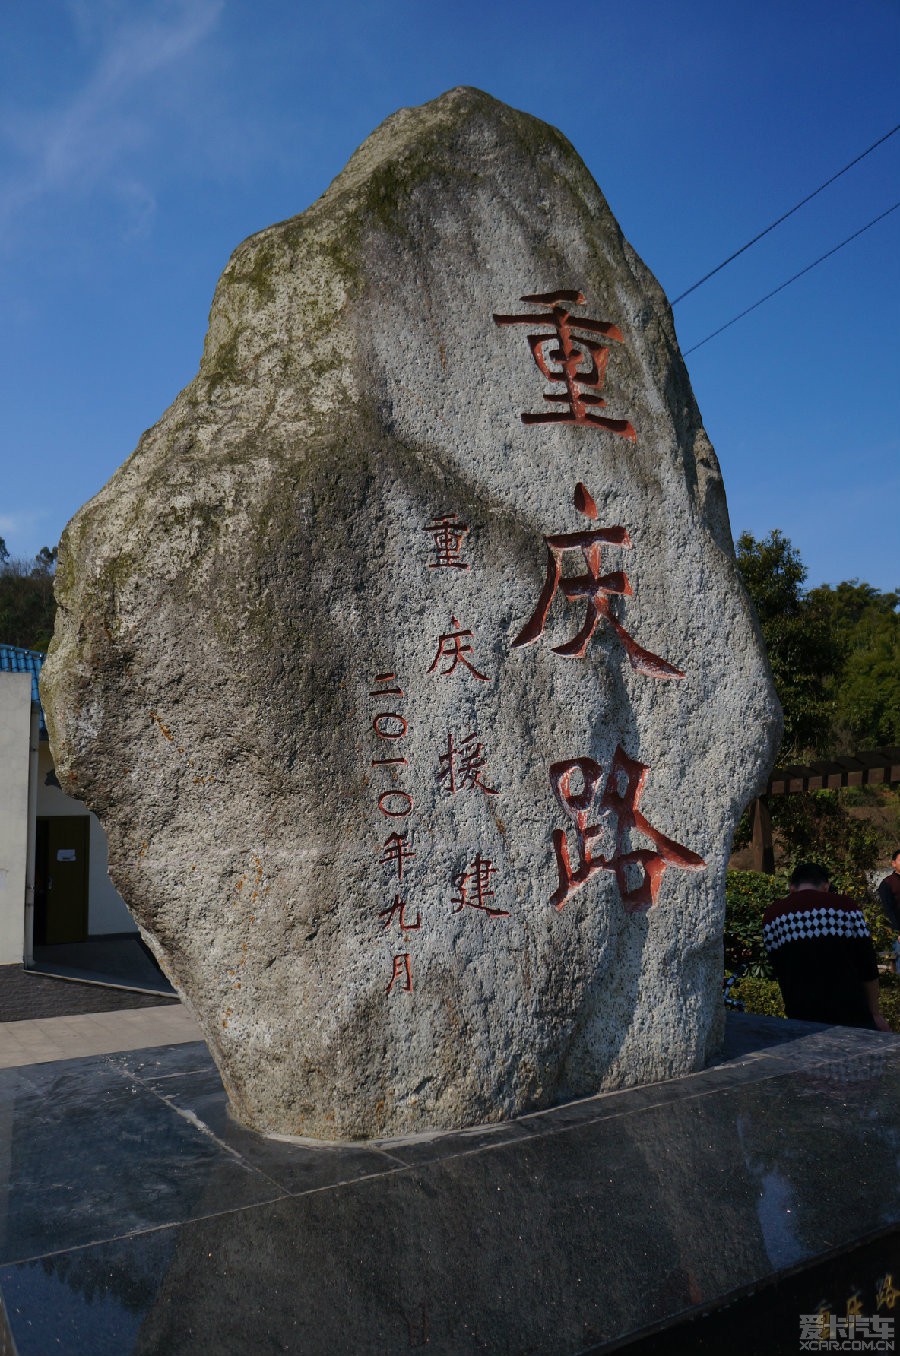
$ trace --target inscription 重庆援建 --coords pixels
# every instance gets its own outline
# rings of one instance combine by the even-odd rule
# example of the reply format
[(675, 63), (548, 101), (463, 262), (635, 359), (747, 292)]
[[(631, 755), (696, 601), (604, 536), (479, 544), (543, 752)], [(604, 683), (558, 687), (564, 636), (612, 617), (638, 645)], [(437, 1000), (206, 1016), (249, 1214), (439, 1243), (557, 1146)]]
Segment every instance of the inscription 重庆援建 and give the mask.
[(439, 756), (438, 780), (447, 794), (452, 796), (463, 790), (478, 790), (487, 795), (498, 795), (498, 789), (481, 780), (487, 761), (483, 746), (474, 733), (469, 734), (458, 746), (452, 733), (448, 732), (446, 751)]
[(487, 676), (478, 670), (465, 655), (474, 653), (474, 646), (466, 641), (473, 636), (473, 631), (461, 628), (455, 615), (451, 619), (452, 632), (439, 635), (437, 651), (428, 671), (430, 673), (435, 671), (442, 658), (449, 659), (449, 666), (438, 670), (438, 676), (451, 676), (460, 664), (479, 681), (488, 681)]
[(429, 561), (429, 569), (470, 569), (469, 564), (462, 559), (461, 553), (464, 541), (469, 534), (469, 526), (459, 521), (454, 514), (443, 514), (435, 517), (425, 530), (431, 535), (435, 559)]
[[(633, 591), (627, 575), (622, 570), (601, 574), (601, 558), (604, 545), (631, 549), (632, 543), (627, 530), (620, 526), (545, 536), (547, 567), (545, 581), (532, 616), (512, 642), (512, 649), (531, 644), (543, 633), (551, 605), (558, 589), (569, 603), (584, 600), (586, 609), (584, 622), (579, 632), (569, 641), (553, 648), (553, 652), (568, 658), (583, 658), (589, 642), (601, 620), (607, 621), (622, 642), (632, 667), (643, 674), (659, 679), (683, 679), (684, 673), (637, 643), (612, 613), (610, 599), (616, 596), (632, 596)], [(579, 482), (573, 500), (578, 511), (594, 521), (597, 516), (596, 505), (585, 487)], [(562, 577), (563, 559), (567, 554), (580, 551), (587, 567), (586, 573), (570, 577)]]
[(460, 894), (450, 902), (455, 906), (452, 912), (456, 913), (468, 908), (482, 912), (492, 918), (509, 917), (509, 911), (489, 905), (488, 900), (494, 898), (494, 891), (490, 883), (492, 877), (498, 870), (489, 859), (483, 858), (479, 852), (475, 856), (471, 866), (454, 878), (454, 884)]
[[(462, 791), (476, 791), (486, 796), (496, 796), (499, 790), (488, 782), (486, 768), (487, 758), (483, 744), (473, 730), (458, 743), (452, 730), (447, 733), (445, 750), (439, 753), (437, 779), (443, 791), (452, 798)], [(451, 901), (454, 913), (467, 909), (475, 910), (492, 919), (510, 916), (508, 911), (493, 904), (494, 890), (491, 882), (498, 869), (478, 851), (470, 865), (452, 880), (457, 892)], [(451, 616), (451, 630), (439, 636), (435, 656), (427, 672), (448, 678), (459, 669), (466, 670), (479, 682), (490, 681), (474, 662), (473, 631), (462, 627), (456, 616)], [(454, 515), (444, 514), (435, 518), (428, 530), (432, 534), (436, 559), (429, 562), (429, 568), (455, 568), (469, 570), (469, 564), (461, 559), (461, 548), (470, 528)]]
[(585, 298), (578, 290), (559, 290), (549, 293), (523, 295), (521, 301), (545, 307), (545, 312), (514, 315), (494, 314), (494, 322), (499, 326), (528, 324), (545, 330), (527, 335), (530, 350), (538, 368), (548, 382), (565, 384), (565, 393), (543, 393), (544, 402), (566, 405), (568, 409), (538, 413), (521, 413), (524, 424), (567, 423), (599, 427), (636, 442), (636, 432), (629, 420), (612, 418), (592, 412), (608, 403), (597, 393), (602, 390), (611, 349), (590, 336), (599, 335), (608, 340), (624, 343), (622, 333), (615, 324), (590, 318), (572, 316), (569, 306), (584, 306)]
[[(552, 834), (560, 882), (550, 901), (558, 910), (599, 870), (614, 872), (626, 913), (648, 910), (656, 901), (662, 876), (668, 866), (695, 872), (705, 867), (705, 860), (652, 827), (638, 808), (649, 766), (628, 757), (619, 745), (596, 810), (597, 818), (607, 815), (612, 819), (614, 850), (611, 856), (593, 856), (593, 845), (603, 832), (603, 823), (588, 824), (603, 774), (602, 766), (589, 756), (556, 763), (550, 766), (550, 783), (560, 805), (575, 825), (580, 864), (573, 870), (566, 831), (558, 828)], [(652, 842), (655, 848), (625, 851), (626, 835), (634, 828)], [(640, 872), (639, 884), (629, 885), (630, 871), (636, 867)], [(580, 791), (573, 788), (573, 777), (579, 773), (582, 783)]]

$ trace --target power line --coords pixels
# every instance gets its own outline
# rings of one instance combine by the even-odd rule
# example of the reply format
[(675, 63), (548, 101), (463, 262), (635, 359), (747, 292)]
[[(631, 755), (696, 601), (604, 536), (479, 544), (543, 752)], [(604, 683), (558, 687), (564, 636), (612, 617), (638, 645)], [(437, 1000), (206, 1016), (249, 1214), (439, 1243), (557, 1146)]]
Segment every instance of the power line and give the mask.
[(900, 200), (892, 206), (807, 266), (795, 274), (759, 300), (708, 335), (701, 341), (683, 352), (683, 357), (692, 353), (767, 301), (804, 275), (900, 207)]
[(677, 304), (724, 268), (748, 249), (786, 220), (849, 170), (865, 158), (880, 145), (900, 130), (899, 123), (848, 164), (828, 179), (815, 190), (781, 216), (683, 292), (671, 302), (672, 307)]

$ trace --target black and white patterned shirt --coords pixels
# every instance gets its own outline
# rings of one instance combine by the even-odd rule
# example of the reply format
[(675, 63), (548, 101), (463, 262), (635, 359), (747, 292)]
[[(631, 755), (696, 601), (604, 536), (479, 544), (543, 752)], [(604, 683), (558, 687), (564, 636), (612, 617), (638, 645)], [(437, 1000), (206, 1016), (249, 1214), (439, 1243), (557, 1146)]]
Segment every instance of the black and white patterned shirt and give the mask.
[(763, 941), (782, 991), (788, 1017), (803, 1020), (875, 1028), (863, 985), (877, 978), (877, 961), (866, 921), (860, 905), (850, 898), (825, 891), (801, 888), (766, 909), (763, 919)]

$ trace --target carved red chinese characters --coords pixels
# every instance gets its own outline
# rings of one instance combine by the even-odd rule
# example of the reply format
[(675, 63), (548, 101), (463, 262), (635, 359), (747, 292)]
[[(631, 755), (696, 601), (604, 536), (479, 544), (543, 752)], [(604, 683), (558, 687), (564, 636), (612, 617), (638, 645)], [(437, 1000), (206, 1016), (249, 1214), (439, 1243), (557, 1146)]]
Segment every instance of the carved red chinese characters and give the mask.
[[(571, 603), (582, 599), (586, 606), (585, 619), (581, 629), (569, 642), (553, 647), (554, 652), (569, 658), (583, 658), (589, 642), (601, 620), (607, 621), (622, 642), (632, 667), (643, 674), (659, 679), (683, 679), (684, 673), (660, 657), (639, 645), (612, 614), (610, 600), (614, 596), (631, 596), (633, 591), (627, 575), (622, 571), (601, 574), (601, 555), (604, 544), (631, 549), (632, 542), (624, 526), (544, 536), (547, 552), (547, 574), (534, 613), (512, 643), (513, 649), (530, 644), (542, 634), (557, 590)], [(562, 566), (564, 555), (581, 551), (588, 572), (572, 577), (562, 578)], [(596, 505), (585, 487), (578, 483), (574, 498), (576, 508), (591, 520), (597, 517)]]
[[(410, 728), (406, 718), (397, 711), (385, 710), (377, 712), (372, 721), (372, 729), (379, 740), (386, 741), (391, 754), (370, 759), (371, 767), (408, 766), (407, 757), (395, 752), (395, 742), (405, 738)], [(416, 855), (405, 831), (390, 833), (382, 845), (381, 865), (394, 865), (398, 882), (402, 881), (405, 863)], [(378, 792), (377, 805), (382, 815), (390, 819), (407, 819), (414, 807), (413, 795), (401, 787), (393, 786)], [(383, 930), (389, 929), (396, 918), (401, 932), (414, 931), (421, 927), (421, 916), (417, 911), (415, 923), (406, 919), (407, 902), (395, 893), (393, 904), (379, 912)], [(389, 997), (400, 980), (400, 991), (411, 993), (413, 988), (410, 953), (393, 957), (393, 971), (385, 992)], [(376, 675), (374, 688), (369, 694), (370, 698), (405, 698), (405, 693), (397, 681), (397, 674), (391, 671)]]
[(405, 911), (407, 906), (406, 902), (397, 894), (392, 905), (379, 913), (379, 917), (385, 920), (383, 924), (385, 929), (390, 928), (396, 916), (399, 928), (403, 931), (418, 930), (421, 926), (421, 916), (417, 910), (415, 923), (407, 921)]
[(451, 514), (443, 514), (436, 517), (426, 530), (432, 535), (435, 560), (429, 561), (429, 568), (452, 568), (468, 570), (470, 565), (462, 559), (461, 552), (464, 540), (469, 533), (469, 527)]
[(456, 877), (454, 882), (459, 893), (457, 897), (451, 901), (454, 905), (454, 912), (459, 912), (464, 908), (469, 908), (485, 913), (489, 918), (508, 917), (509, 911), (489, 905), (487, 901), (494, 897), (494, 891), (490, 883), (491, 877), (496, 874), (496, 869), (491, 861), (476, 853), (471, 866), (465, 871)]
[(407, 832), (400, 834), (394, 831), (386, 839), (383, 845), (383, 854), (379, 863), (385, 865), (390, 864), (395, 864), (398, 882), (403, 880), (404, 863), (416, 855), (414, 850), (407, 842)]
[(596, 426), (635, 441), (636, 433), (630, 422), (593, 413), (593, 409), (606, 406), (606, 401), (597, 393), (602, 389), (611, 351), (609, 347), (588, 336), (599, 335), (618, 342), (624, 341), (621, 331), (612, 323), (584, 317), (573, 317), (568, 306), (584, 304), (585, 298), (580, 291), (561, 290), (550, 293), (524, 295), (520, 300), (545, 307), (546, 313), (529, 313), (517, 315), (494, 314), (493, 319), (498, 326), (525, 324), (543, 328), (544, 332), (532, 333), (527, 336), (530, 349), (540, 372), (548, 381), (565, 385), (565, 393), (545, 393), (543, 397), (546, 402), (566, 405), (567, 410), (521, 414), (524, 424), (565, 423)]
[(395, 985), (399, 980), (401, 990), (412, 993), (413, 989), (413, 984), (410, 959), (409, 953), (403, 953), (394, 956), (392, 974), (386, 990), (387, 995), (391, 995)]
[[(473, 645), (467, 642), (474, 635), (471, 630), (461, 628), (458, 620), (455, 616), (451, 618), (452, 631), (440, 635), (436, 654), (428, 672), (438, 671), (439, 676), (451, 676), (460, 664), (472, 674), (477, 681), (488, 681), (487, 676), (479, 671), (466, 655), (473, 653)], [(450, 662), (448, 666), (438, 670), (438, 665), (444, 657)]]
[[(668, 866), (695, 872), (706, 867), (703, 859), (653, 828), (638, 808), (649, 768), (617, 748), (598, 806), (595, 801), (604, 770), (596, 760), (586, 757), (555, 763), (550, 768), (550, 782), (556, 798), (575, 826), (580, 862), (573, 870), (566, 830), (553, 830), (552, 838), (557, 860), (559, 884), (550, 901), (559, 910), (598, 870), (614, 871), (625, 911), (631, 913), (649, 909), (656, 902), (662, 875)], [(594, 856), (595, 842), (603, 836), (605, 819), (611, 828), (614, 850), (610, 857)], [(653, 849), (626, 849), (627, 836), (634, 829), (654, 843)], [(639, 873), (638, 884), (629, 883)], [(580, 778), (581, 789), (576, 789), (576, 778)]]
[(439, 769), (438, 778), (448, 795), (456, 795), (459, 790), (478, 790), (486, 795), (496, 795), (499, 791), (482, 780), (482, 773), (485, 769), (486, 759), (483, 745), (472, 732), (458, 745), (451, 731), (447, 737), (446, 751), (439, 756)]

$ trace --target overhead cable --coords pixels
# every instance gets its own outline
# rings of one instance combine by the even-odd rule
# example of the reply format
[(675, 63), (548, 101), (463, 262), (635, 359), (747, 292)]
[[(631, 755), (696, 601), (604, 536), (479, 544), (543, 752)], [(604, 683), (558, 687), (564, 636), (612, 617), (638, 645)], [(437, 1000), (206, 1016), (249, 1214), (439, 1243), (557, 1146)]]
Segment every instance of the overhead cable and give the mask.
[(756, 235), (744, 245), (707, 273), (678, 296), (671, 303), (672, 307), (677, 304), (724, 268), (743, 253), (786, 220), (878, 147), (900, 130), (900, 123), (887, 132), (859, 155), (785, 213)]
[(900, 200), (892, 206), (807, 266), (795, 274), (752, 305), (744, 310), (689, 349), (683, 351), (683, 357), (692, 353), (744, 317), (756, 309), (828, 258), (900, 207)]

